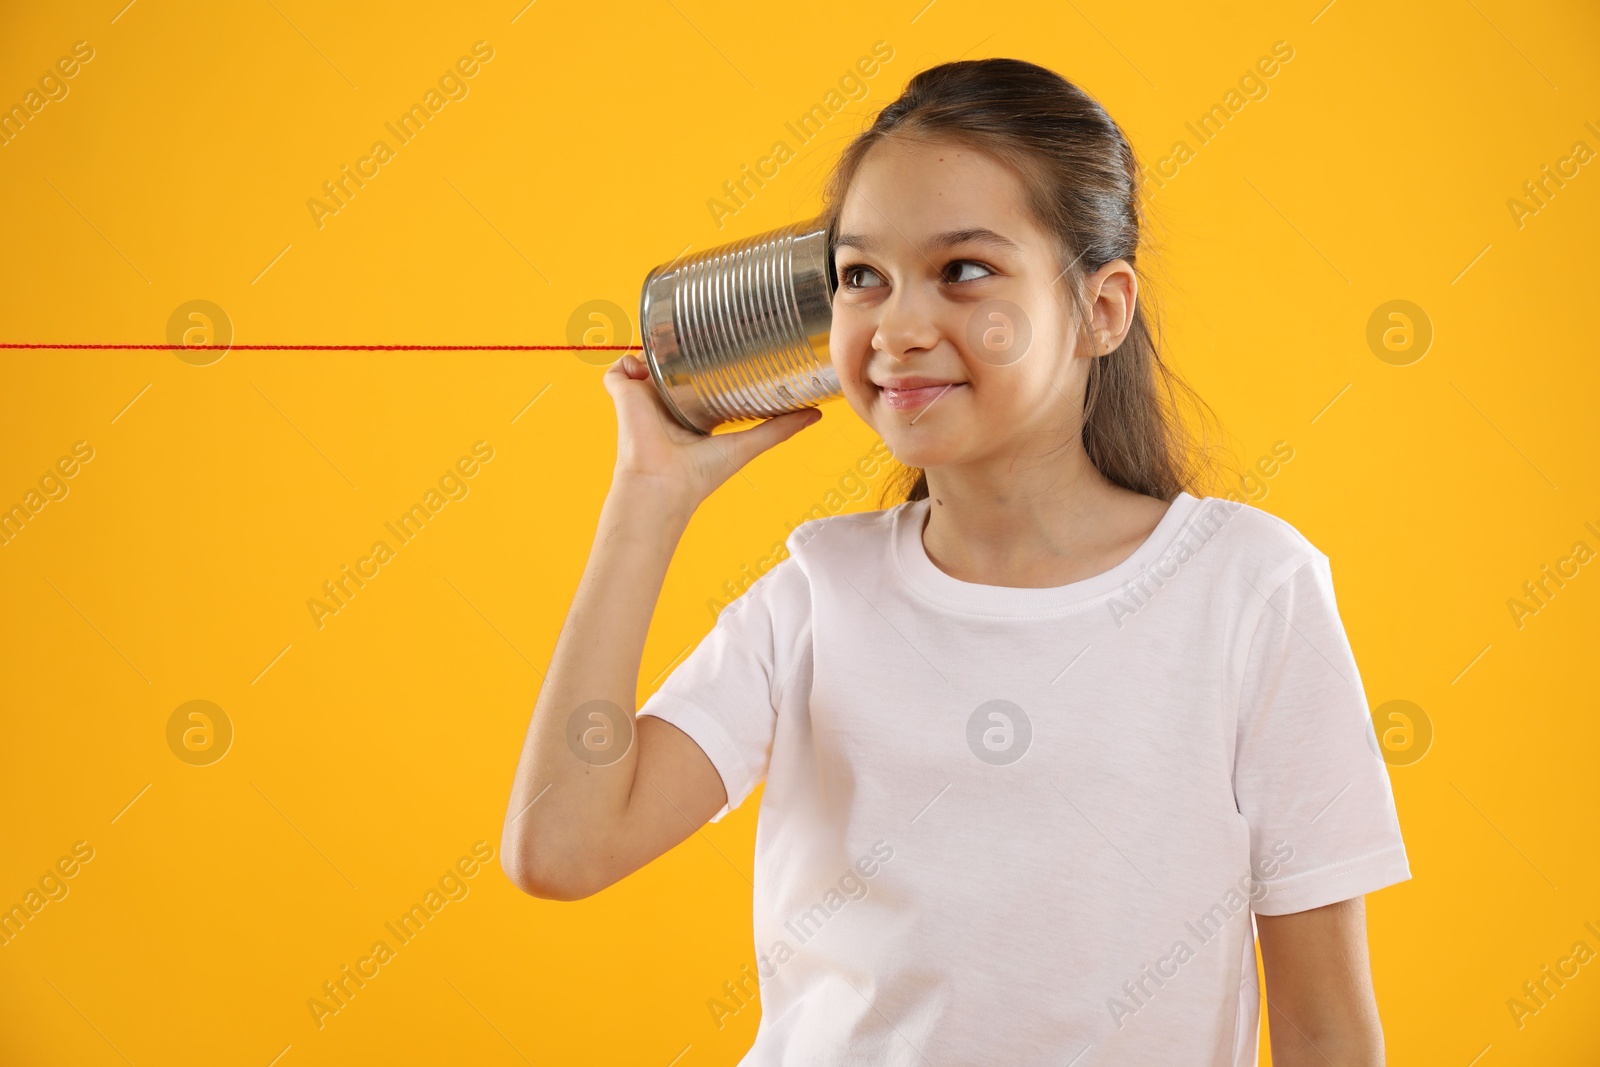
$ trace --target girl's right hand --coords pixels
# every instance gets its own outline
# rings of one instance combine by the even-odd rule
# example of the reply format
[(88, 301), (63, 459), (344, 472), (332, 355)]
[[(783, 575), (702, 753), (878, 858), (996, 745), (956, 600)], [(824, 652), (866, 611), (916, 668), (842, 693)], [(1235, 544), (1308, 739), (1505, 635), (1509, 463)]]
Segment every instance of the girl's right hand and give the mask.
[(614, 481), (643, 480), (682, 494), (683, 503), (695, 508), (724, 482), (755, 457), (822, 418), (819, 410), (812, 408), (772, 417), (749, 428), (710, 436), (697, 433), (680, 424), (659, 395), (642, 358), (625, 354), (607, 369), (602, 382), (615, 403), (618, 425), (618, 442)]

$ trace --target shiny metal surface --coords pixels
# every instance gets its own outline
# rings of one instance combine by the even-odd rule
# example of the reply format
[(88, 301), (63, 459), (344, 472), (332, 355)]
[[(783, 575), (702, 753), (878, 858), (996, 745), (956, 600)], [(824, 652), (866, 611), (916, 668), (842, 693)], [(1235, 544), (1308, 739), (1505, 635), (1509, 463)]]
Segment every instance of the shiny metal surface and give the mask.
[(806, 220), (652, 268), (642, 287), (640, 317), (644, 355), (653, 382), (669, 408), (685, 426), (707, 434), (720, 423), (762, 419), (818, 404), (843, 394), (827, 353), (832, 299), (836, 286), (826, 233), (817, 220)]

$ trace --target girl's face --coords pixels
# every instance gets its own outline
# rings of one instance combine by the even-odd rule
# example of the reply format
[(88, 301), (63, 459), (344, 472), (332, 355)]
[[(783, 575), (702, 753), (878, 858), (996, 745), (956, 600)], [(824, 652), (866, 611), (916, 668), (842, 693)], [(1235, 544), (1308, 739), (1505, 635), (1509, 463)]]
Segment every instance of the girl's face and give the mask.
[(830, 338), (830, 358), (852, 409), (880, 435), (899, 462), (926, 469), (1048, 452), (1079, 432), (1088, 361), (1075, 357), (1072, 323), (1054, 240), (1035, 223), (1025, 207), (1023, 183), (1014, 172), (988, 155), (951, 142), (890, 138), (873, 147), (862, 162), (841, 208), (835, 254), (838, 279)]

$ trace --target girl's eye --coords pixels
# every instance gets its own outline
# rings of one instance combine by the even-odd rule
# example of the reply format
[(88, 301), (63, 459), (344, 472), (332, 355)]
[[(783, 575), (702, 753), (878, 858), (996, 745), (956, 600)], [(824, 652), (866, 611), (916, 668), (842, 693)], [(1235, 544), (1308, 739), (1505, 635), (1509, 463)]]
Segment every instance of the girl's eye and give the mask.
[(859, 289), (868, 287), (862, 284), (858, 284), (856, 280), (861, 271), (875, 279), (879, 276), (870, 268), (863, 265), (851, 265), (842, 270), (840, 280), (845, 287), (851, 289)]
[[(840, 270), (840, 281), (845, 288), (856, 290), (874, 286), (882, 283), (881, 278), (875, 270), (864, 265), (851, 265)], [(959, 260), (952, 262), (946, 269), (948, 280), (952, 282), (975, 281), (994, 273), (992, 269), (977, 261)], [(968, 268), (976, 268), (984, 273), (968, 277), (962, 276), (962, 272)], [(952, 269), (955, 273), (956, 277), (948, 277)], [(863, 276), (869, 280), (863, 281)]]
[(987, 273), (971, 278), (967, 278), (957, 277), (950, 280), (957, 282), (968, 280), (977, 280), (982, 277), (994, 272), (983, 264), (975, 261), (960, 260), (951, 262), (950, 267), (956, 269), (958, 274), (963, 267), (976, 267)]

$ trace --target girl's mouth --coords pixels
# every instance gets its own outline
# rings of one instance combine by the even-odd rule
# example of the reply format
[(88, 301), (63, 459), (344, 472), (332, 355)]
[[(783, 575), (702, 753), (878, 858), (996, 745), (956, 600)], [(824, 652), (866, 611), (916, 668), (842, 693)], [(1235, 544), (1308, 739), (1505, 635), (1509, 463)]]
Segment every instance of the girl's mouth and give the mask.
[(879, 388), (880, 394), (886, 406), (894, 410), (914, 410), (932, 403), (946, 394), (967, 387), (966, 382), (906, 389)]

